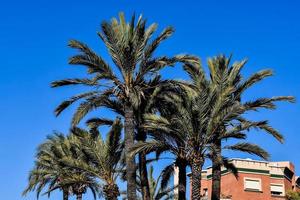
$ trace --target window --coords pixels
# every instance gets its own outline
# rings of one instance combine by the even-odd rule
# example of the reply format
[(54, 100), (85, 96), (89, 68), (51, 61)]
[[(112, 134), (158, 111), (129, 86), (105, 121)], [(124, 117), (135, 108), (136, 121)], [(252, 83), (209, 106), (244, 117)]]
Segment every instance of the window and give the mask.
[(284, 188), (282, 184), (271, 184), (271, 195), (283, 196), (284, 194)]
[(249, 178), (245, 178), (244, 181), (244, 188), (245, 190), (254, 191), (261, 191), (261, 179), (255, 179)]

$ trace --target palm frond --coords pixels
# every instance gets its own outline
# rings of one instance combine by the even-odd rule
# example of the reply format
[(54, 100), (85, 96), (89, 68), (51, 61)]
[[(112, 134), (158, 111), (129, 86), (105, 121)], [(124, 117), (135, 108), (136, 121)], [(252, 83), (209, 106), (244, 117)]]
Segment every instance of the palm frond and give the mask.
[(92, 118), (86, 121), (86, 124), (91, 128), (96, 128), (103, 125), (112, 125), (113, 123), (113, 121), (109, 119), (103, 118), (99, 118), (95, 117), (97, 118)]
[(168, 185), (169, 185), (170, 179), (174, 173), (174, 164), (171, 164), (167, 166), (162, 170), (161, 175), (161, 186), (160, 186), (162, 190), (166, 190)]
[(229, 146), (225, 146), (224, 149), (234, 150), (235, 151), (239, 151), (251, 154), (256, 155), (266, 160), (270, 157), (269, 153), (265, 151), (265, 150), (258, 146), (259, 145), (243, 142), (233, 145)]
[(166, 147), (162, 143), (158, 141), (153, 140), (151, 141), (143, 142), (139, 142), (134, 145), (130, 150), (130, 155), (133, 156), (141, 152), (150, 153), (160, 149), (165, 149)]
[(88, 92), (77, 95), (74, 96), (69, 99), (64, 101), (58, 106), (57, 107), (55, 110), (55, 115), (57, 116), (61, 114), (61, 112), (62, 112), (71, 105), (77, 101), (88, 97), (92, 97), (94, 95), (98, 93), (94, 91), (92, 92)]
[(82, 85), (89, 86), (95, 86), (99, 84), (94, 80), (83, 78), (84, 79), (75, 78), (73, 79), (66, 79), (52, 82), (51, 85), (51, 87), (58, 87), (70, 85), (80, 85), (78, 84)]

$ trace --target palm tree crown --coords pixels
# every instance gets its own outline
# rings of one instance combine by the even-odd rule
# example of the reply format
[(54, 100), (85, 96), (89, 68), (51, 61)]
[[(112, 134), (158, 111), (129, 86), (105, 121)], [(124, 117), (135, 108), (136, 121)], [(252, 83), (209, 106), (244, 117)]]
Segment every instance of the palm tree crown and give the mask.
[(110, 131), (107, 134), (105, 141), (99, 133), (94, 132), (90, 133), (90, 132), (76, 127), (72, 128), (71, 132), (73, 137), (74, 137), (72, 145), (76, 151), (78, 155), (77, 159), (75, 160), (70, 157), (64, 157), (61, 162), (62, 162), (69, 167), (77, 169), (89, 174), (91, 176), (100, 180), (102, 192), (103, 192), (106, 199), (111, 200), (117, 199), (119, 195), (119, 189), (116, 183), (118, 177), (122, 171), (123, 167), (120, 161), (122, 157), (124, 144), (121, 137), (122, 125), (120, 118), (118, 118), (112, 123)]
[(61, 159), (68, 157), (74, 159), (78, 158), (74, 151), (72, 151), (71, 142), (69, 137), (65, 137), (63, 134), (57, 133), (48, 137), (47, 141), (40, 145), (37, 152), (35, 165), (34, 169), (30, 172), (29, 179), (29, 183), (23, 194), (24, 195), (29, 192), (36, 190), (38, 198), (44, 188), (48, 187), (47, 191), (44, 193), (50, 195), (51, 192), (58, 189), (62, 190), (64, 195), (64, 200), (68, 199), (68, 195), (75, 194), (79, 199), (82, 198), (82, 194), (86, 192), (88, 187), (93, 193), (95, 200), (98, 193), (98, 188), (99, 186), (95, 179), (87, 173), (80, 170), (68, 168), (62, 162), (61, 164)]
[[(224, 163), (222, 161), (222, 141), (232, 137), (236, 138), (245, 139), (246, 135), (243, 132), (253, 128), (264, 131), (272, 136), (277, 140), (282, 143), (284, 139), (282, 135), (277, 130), (270, 126), (267, 120), (253, 121), (246, 119), (244, 114), (250, 111), (257, 111), (263, 108), (268, 109), (275, 109), (276, 107), (275, 103), (279, 101), (286, 101), (293, 102), (295, 97), (288, 96), (284, 96), (269, 98), (260, 98), (242, 103), (242, 95), (250, 88), (256, 84), (259, 83), (266, 78), (273, 75), (272, 71), (268, 69), (257, 72), (253, 74), (248, 78), (246, 79), (242, 76), (241, 72), (247, 62), (247, 59), (231, 64), (231, 56), (227, 59), (223, 54), (210, 59), (208, 61), (210, 76), (210, 83), (211, 87), (219, 88), (221, 90), (225, 91), (229, 88), (232, 88), (231, 97), (224, 107), (218, 111), (226, 114), (230, 110), (240, 104), (241, 106), (245, 108), (242, 112), (237, 111), (237, 112), (229, 123), (225, 121), (214, 134), (213, 142), (215, 147), (211, 153), (213, 177), (212, 193), (211, 194), (212, 200), (220, 200), (221, 167)], [(234, 150), (241, 150), (240, 147), (246, 148), (242, 145), (238, 144), (230, 147), (224, 147)], [(265, 160), (268, 157), (262, 156)]]

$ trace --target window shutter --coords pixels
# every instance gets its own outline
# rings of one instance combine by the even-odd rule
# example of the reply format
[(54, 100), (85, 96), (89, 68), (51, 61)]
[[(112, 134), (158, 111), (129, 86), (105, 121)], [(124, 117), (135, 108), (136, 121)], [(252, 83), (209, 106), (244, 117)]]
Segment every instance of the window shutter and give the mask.
[(275, 185), (271, 185), (271, 191), (274, 192), (278, 192), (283, 193), (283, 185), (277, 185), (273, 184)]
[(246, 179), (245, 182), (245, 189), (258, 190), (262, 189), (261, 188), (260, 182), (261, 181), (257, 180)]

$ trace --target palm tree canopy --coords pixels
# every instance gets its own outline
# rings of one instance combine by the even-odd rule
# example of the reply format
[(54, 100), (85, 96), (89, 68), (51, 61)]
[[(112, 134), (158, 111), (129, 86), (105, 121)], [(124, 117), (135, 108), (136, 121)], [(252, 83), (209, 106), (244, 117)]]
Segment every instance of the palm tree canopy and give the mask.
[(58, 189), (67, 191), (70, 194), (76, 194), (79, 190), (83, 193), (85, 193), (88, 187), (93, 193), (95, 200), (98, 193), (99, 193), (98, 189), (99, 185), (93, 177), (86, 173), (80, 170), (70, 168), (65, 166), (61, 161), (64, 157), (69, 157), (73, 159), (77, 158), (76, 152), (72, 151), (71, 138), (67, 137), (60, 133), (55, 133), (55, 134), (48, 136), (47, 140), (42, 144), (38, 147), (34, 169), (30, 172), (29, 179), (29, 184), (22, 194), (24, 195), (31, 191), (36, 191), (38, 198), (43, 189), (47, 187), (45, 194), (50, 195), (51, 192)]
[[(195, 158), (196, 152), (209, 157), (209, 153), (214, 147), (212, 142), (216, 139), (227, 139), (232, 138), (241, 139), (245, 139), (246, 136), (244, 132), (252, 128), (263, 130), (270, 134), (280, 141), (284, 141), (282, 135), (268, 124), (267, 120), (259, 121), (250, 121), (243, 116), (250, 111), (261, 109), (261, 108), (274, 109), (276, 101), (286, 101), (293, 102), (295, 97), (289, 96), (283, 96), (268, 98), (262, 98), (252, 101), (240, 102), (242, 91), (244, 91), (252, 85), (270, 75), (272, 71), (266, 70), (253, 74), (249, 79), (243, 80), (240, 74), (240, 72), (246, 62), (244, 61), (235, 63), (229, 67), (230, 59), (221, 56), (209, 60), (208, 63), (210, 71), (210, 79), (207, 79), (204, 71), (201, 65), (188, 63), (184, 67), (192, 80), (189, 82), (178, 82), (180, 89), (166, 93), (164, 93), (164, 100), (169, 107), (161, 105), (160, 114), (149, 114), (145, 115), (146, 121), (144, 126), (148, 131), (153, 140), (138, 144), (133, 149), (133, 153), (143, 150), (148, 152), (155, 151), (159, 149), (163, 151), (170, 151), (176, 155), (181, 156), (187, 159)], [(257, 155), (265, 159), (269, 157), (268, 153), (256, 145), (248, 143), (239, 143), (231, 147), (227, 146), (225, 148), (233, 150), (238, 150)], [(221, 130), (222, 134), (217, 134)]]
[(119, 117), (112, 124), (110, 130), (106, 135), (106, 139), (103, 139), (99, 133), (97, 134), (91, 133), (88, 131), (74, 126), (71, 130), (71, 137), (74, 137), (72, 144), (78, 154), (78, 158), (75, 160), (70, 157), (66, 157), (62, 159), (63, 163), (72, 168), (76, 168), (88, 173), (104, 182), (104, 184), (115, 184), (116, 180), (123, 168), (120, 162), (121, 158), (122, 158), (124, 145), (121, 136), (123, 126)]
[[(223, 119), (225, 119), (223, 127), (231, 128), (231, 130), (225, 137), (229, 136), (242, 130), (247, 130), (251, 128), (256, 128), (264, 131), (270, 134), (281, 143), (284, 139), (280, 133), (270, 126), (267, 120), (255, 122), (245, 119), (243, 115), (251, 111), (257, 111), (262, 108), (269, 109), (276, 109), (276, 102), (283, 101), (293, 102), (296, 100), (291, 96), (282, 96), (267, 98), (260, 98), (253, 100), (242, 102), (242, 95), (252, 86), (273, 75), (273, 73), (271, 69), (262, 70), (251, 75), (246, 79), (242, 76), (241, 72), (247, 62), (247, 60), (238, 61), (231, 64), (231, 56), (228, 58), (223, 55), (221, 55), (208, 59), (208, 64), (210, 75), (210, 87), (215, 88), (224, 92), (220, 99), (220, 102), (216, 104), (219, 105), (219, 109), (217, 109), (213, 117), (221, 124)], [(228, 115), (228, 120), (224, 117)], [(231, 123), (235, 123), (234, 128)]]
[[(82, 100), (73, 118), (72, 124), (75, 125), (90, 111), (98, 107), (108, 107), (120, 114), (124, 114), (124, 103), (128, 103), (132, 106), (137, 108), (148, 89), (155, 88), (155, 86), (161, 82), (158, 74), (159, 70), (167, 66), (174, 66), (177, 62), (188, 63), (200, 62), (198, 58), (190, 55), (177, 55), (173, 57), (162, 56), (157, 58), (153, 56), (160, 43), (170, 37), (174, 31), (172, 27), (168, 27), (160, 34), (152, 40), (154, 34), (157, 29), (157, 24), (152, 24), (146, 28), (146, 20), (140, 16), (136, 21), (134, 15), (129, 23), (126, 23), (124, 14), (120, 12), (119, 19), (113, 18), (110, 23), (104, 21), (101, 25), (101, 30), (98, 34), (100, 38), (106, 46), (114, 64), (114, 68), (105, 61), (85, 44), (75, 40), (70, 41), (69, 47), (79, 50), (80, 54), (71, 57), (69, 63), (73, 65), (82, 65), (86, 67), (92, 78), (81, 78), (67, 79), (53, 82), (51, 87), (57, 87), (71, 85), (83, 85), (93, 87), (92, 91), (87, 92), (74, 96), (60, 104), (55, 111), (57, 116), (65, 109), (78, 100)], [(118, 69), (116, 74), (114, 69)]]

